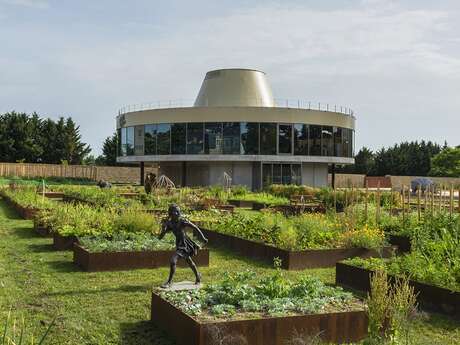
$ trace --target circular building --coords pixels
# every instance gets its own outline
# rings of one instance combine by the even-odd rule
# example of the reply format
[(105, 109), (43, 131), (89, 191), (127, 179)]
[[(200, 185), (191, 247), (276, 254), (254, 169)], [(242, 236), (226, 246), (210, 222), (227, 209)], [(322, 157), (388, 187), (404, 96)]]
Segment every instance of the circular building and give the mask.
[(164, 174), (180, 186), (201, 186), (221, 184), (230, 177), (233, 185), (244, 185), (251, 189), (256, 190), (270, 184), (303, 184), (313, 186), (325, 186), (328, 182), (328, 166), (334, 164), (353, 164), (355, 118), (351, 109), (301, 101), (275, 100), (264, 72), (247, 69), (224, 69), (207, 72), (193, 106), (185, 106), (181, 103), (171, 102), (126, 107), (120, 110), (117, 119), (119, 149), (117, 161), (121, 163), (135, 163), (157, 165), (160, 175)]

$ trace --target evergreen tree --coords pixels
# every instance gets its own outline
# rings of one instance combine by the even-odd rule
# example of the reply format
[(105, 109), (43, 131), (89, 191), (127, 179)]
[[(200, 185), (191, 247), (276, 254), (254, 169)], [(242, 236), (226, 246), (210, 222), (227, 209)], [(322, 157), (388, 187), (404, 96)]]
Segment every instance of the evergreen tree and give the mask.
[(372, 151), (365, 147), (363, 147), (358, 153), (355, 157), (354, 173), (360, 174), (364, 174), (368, 175), (369, 174), (373, 171), (375, 163), (374, 160), (374, 155)]
[(118, 143), (117, 132), (116, 132), (111, 136), (107, 137), (104, 141), (102, 151), (103, 153), (104, 154), (96, 159), (96, 163), (98, 164), (103, 163), (100, 165), (116, 166), (117, 164), (116, 160)]
[(0, 161), (9, 162), (15, 162), (19, 161), (27, 162), (60, 163), (65, 160), (70, 164), (81, 164), (91, 150), (87, 144), (82, 143), (79, 128), (71, 118), (65, 119), (61, 118), (56, 122), (50, 119), (42, 120), (35, 112), (30, 116), (24, 113), (13, 112), (0, 115)]
[(460, 148), (450, 148), (448, 147), (444, 149), (438, 154), (432, 158), (432, 168), (430, 172), (431, 177), (432, 176), (456, 177), (460, 177)]

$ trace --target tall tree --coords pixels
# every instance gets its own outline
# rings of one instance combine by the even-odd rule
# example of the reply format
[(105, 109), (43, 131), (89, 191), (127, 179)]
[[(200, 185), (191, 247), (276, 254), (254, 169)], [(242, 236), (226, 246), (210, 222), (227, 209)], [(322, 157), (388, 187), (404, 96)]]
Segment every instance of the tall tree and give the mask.
[(459, 177), (460, 177), (460, 147), (452, 148), (448, 147), (444, 149), (438, 154), (432, 158), (432, 168), (430, 172), (431, 176)]
[(98, 157), (96, 161), (97, 165), (102, 163), (104, 165), (113, 166), (117, 165), (116, 159), (117, 155), (118, 140), (117, 136), (117, 132), (116, 132), (111, 136), (107, 137), (104, 141), (102, 150), (103, 154), (102, 157)]
[(91, 150), (88, 144), (81, 142), (81, 135), (79, 132), (79, 128), (72, 119), (71, 117), (68, 117), (65, 122), (64, 131), (64, 159), (70, 164), (82, 164), (82, 163), (86, 156), (90, 154)]
[(365, 147), (363, 147), (358, 153), (355, 157), (354, 173), (360, 174), (364, 174), (368, 175), (369, 174), (373, 171), (375, 163), (374, 160), (374, 156), (373, 152), (369, 149)]
[(88, 145), (82, 142), (79, 128), (71, 118), (65, 119), (61, 118), (56, 122), (50, 119), (43, 120), (35, 113), (28, 115), (24, 113), (13, 112), (0, 115), (0, 161), (11, 162), (21, 161), (28, 162), (59, 163), (66, 161), (71, 164), (81, 164), (84, 159), (91, 151)]

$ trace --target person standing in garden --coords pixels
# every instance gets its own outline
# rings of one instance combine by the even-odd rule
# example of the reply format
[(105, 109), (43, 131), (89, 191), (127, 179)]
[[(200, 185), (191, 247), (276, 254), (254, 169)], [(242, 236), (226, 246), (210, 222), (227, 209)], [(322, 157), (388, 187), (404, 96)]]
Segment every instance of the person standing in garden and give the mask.
[(169, 206), (168, 213), (168, 218), (163, 221), (161, 232), (158, 238), (162, 239), (168, 231), (171, 231), (174, 235), (176, 239), (176, 250), (171, 259), (170, 264), (170, 271), (168, 280), (160, 287), (165, 288), (170, 287), (176, 270), (177, 263), (180, 258), (184, 259), (189, 265), (196, 277), (195, 284), (200, 284), (201, 280), (201, 276), (192, 258), (197, 253), (200, 248), (201, 247), (188, 236), (185, 231), (186, 227), (192, 228), (205, 244), (209, 240), (204, 236), (199, 227), (183, 217), (178, 206), (174, 204)]

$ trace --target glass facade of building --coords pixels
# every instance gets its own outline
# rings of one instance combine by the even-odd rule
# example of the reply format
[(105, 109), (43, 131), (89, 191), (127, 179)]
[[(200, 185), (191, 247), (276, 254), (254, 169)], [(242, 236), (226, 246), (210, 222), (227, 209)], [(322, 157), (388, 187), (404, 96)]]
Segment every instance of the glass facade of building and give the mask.
[[(119, 137), (118, 156), (147, 155), (192, 154), (275, 155), (320, 156), (354, 157), (354, 133), (352, 129), (328, 126), (301, 124), (235, 122), (228, 123), (185, 123), (163, 124), (149, 124), (138, 126), (120, 128), (117, 132)], [(288, 172), (288, 167), (273, 165), (270, 169), (270, 178), (275, 183), (284, 181), (288, 175), (283, 174), (283, 169)], [(291, 172), (289, 179), (294, 178), (297, 167), (288, 164)], [(268, 173), (268, 166), (262, 170)]]

